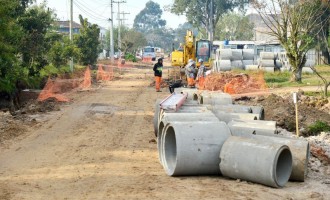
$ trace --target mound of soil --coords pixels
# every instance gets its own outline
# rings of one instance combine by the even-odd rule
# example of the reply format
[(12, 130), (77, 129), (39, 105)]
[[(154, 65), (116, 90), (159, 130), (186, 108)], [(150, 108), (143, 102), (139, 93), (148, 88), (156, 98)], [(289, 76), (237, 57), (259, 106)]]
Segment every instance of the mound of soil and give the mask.
[[(235, 100), (237, 104), (250, 105), (254, 105), (263, 106), (265, 113), (265, 120), (269, 120), (276, 121), (278, 126), (291, 132), (294, 132), (296, 128), (295, 121), (296, 117), (295, 112), (295, 108), (291, 94), (287, 94), (283, 96), (279, 96), (274, 94), (268, 96), (248, 97), (242, 97)], [(328, 101), (323, 101), (323, 107), (321, 103), (310, 103), (310, 98), (300, 94), (299, 97), (300, 100), (298, 104), (298, 115), (300, 132), (302, 135), (309, 136), (308, 127), (317, 121), (322, 121), (330, 124), (330, 113), (327, 108), (328, 104), (325, 103)]]
[(267, 90), (267, 86), (264, 80), (264, 76), (262, 72), (256, 73), (247, 74), (241, 73), (240, 74), (233, 72), (223, 72), (219, 73), (213, 73), (207, 76), (205, 80), (205, 88), (206, 90), (215, 91), (219, 91), (217, 90), (223, 91), (230, 94), (244, 94), (242, 93), (261, 91)]

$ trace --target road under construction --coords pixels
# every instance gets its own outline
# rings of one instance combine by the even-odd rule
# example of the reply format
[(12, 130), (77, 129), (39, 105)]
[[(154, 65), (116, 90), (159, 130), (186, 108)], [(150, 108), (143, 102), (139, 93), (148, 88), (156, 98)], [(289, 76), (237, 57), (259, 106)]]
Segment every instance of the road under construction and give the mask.
[[(1, 112), (0, 118), (1, 124), (0, 129), (13, 136), (1, 141), (0, 156), (0, 199), (182, 199), (329, 199), (330, 172), (327, 155), (330, 139), (329, 134), (325, 133), (317, 137), (303, 138), (295, 138), (294, 133), (289, 133), (276, 125), (276, 121), (268, 118), (277, 110), (269, 111), (270, 106), (239, 104), (244, 98), (219, 92), (199, 91), (195, 89), (179, 88), (172, 95), (163, 88), (163, 93), (157, 93), (152, 85), (154, 75), (151, 66), (142, 65), (121, 69), (115, 68), (110, 76), (104, 68), (99, 70), (99, 84), (92, 83), (84, 88), (62, 94), (70, 101), (62, 103), (50, 101), (43, 103), (29, 103), (25, 111), (17, 112), (16, 117), (11, 117), (5, 112)], [(251, 95), (249, 99), (255, 99), (254, 103), (270, 101), (273, 97), (271, 93), (286, 92), (268, 89), (262, 98), (258, 95)], [(42, 105), (56, 105), (57, 110), (44, 112), (28, 112)], [(164, 71), (164, 77), (169, 76), (167, 67)], [(318, 155), (319, 149), (324, 150), (322, 156)], [(291, 137), (279, 137), (286, 134)], [(287, 103), (282, 103), (278, 110)], [(318, 111), (318, 115), (322, 115), (322, 111)]]

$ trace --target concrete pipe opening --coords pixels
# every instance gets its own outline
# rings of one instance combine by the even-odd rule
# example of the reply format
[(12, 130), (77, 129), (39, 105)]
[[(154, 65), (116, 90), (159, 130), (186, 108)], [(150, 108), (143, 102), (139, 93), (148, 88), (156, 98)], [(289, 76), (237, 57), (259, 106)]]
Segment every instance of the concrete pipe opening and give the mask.
[(244, 180), (262, 184), (276, 188), (285, 186), (289, 179), (292, 171), (292, 155), (288, 146), (286, 145), (271, 141), (267, 141), (257, 138), (248, 138), (233, 136), (226, 140), (221, 149), (220, 156), (221, 161), (219, 166), (220, 170), (223, 175), (231, 178)]
[(231, 135), (229, 128), (224, 122), (210, 122), (196, 121), (194, 122), (174, 122), (166, 124), (163, 133), (162, 147), (163, 157), (163, 165), (167, 175), (172, 176), (201, 175), (220, 175), (219, 163), (220, 163), (219, 153), (223, 144)]
[(290, 177), (292, 169), (292, 157), (291, 153), (289, 149), (285, 147), (283, 147), (279, 152), (275, 159), (277, 159), (273, 162), (276, 164), (275, 171), (275, 181), (279, 188), (280, 187), (284, 187), (288, 180), (288, 177)]
[(165, 160), (167, 172), (169, 175), (173, 175), (174, 174), (177, 158), (177, 146), (176, 141), (175, 132), (172, 126), (170, 126), (166, 129), (166, 133), (164, 137), (164, 146)]
[(193, 100), (196, 101), (198, 100), (198, 94), (194, 93), (196, 94), (193, 94)]

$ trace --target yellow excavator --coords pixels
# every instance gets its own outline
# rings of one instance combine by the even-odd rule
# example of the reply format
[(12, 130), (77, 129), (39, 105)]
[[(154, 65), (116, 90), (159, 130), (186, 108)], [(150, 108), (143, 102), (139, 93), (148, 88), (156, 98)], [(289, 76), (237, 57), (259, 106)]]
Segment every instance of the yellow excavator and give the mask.
[(171, 53), (171, 65), (175, 67), (177, 67), (184, 68), (187, 64), (189, 59), (193, 59), (197, 64), (197, 67), (199, 67), (199, 63), (197, 62), (200, 58), (204, 60), (204, 65), (207, 67), (211, 67), (211, 57), (212, 45), (210, 41), (208, 40), (198, 40), (196, 41), (192, 31), (188, 29), (185, 38), (185, 44), (180, 45), (179, 49), (175, 50)]

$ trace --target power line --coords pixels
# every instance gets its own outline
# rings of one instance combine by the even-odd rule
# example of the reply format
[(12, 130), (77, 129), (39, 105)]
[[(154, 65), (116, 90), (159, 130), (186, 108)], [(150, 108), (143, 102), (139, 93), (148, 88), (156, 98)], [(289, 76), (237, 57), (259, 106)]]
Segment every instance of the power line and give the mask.
[(127, 12), (121, 12), (120, 15), (121, 13), (123, 17), (120, 19), (123, 26), (125, 26), (125, 25), (124, 21), (127, 20), (129, 20), (125, 18), (125, 15), (131, 14)]
[(108, 19), (103, 16), (98, 15), (94, 14), (93, 14), (89, 11), (88, 11), (89, 9), (84, 7), (80, 4), (75, 1), (73, 2), (76, 7), (77, 7), (84, 13), (88, 16), (96, 21), (107, 21)]
[(121, 49), (121, 26), (120, 11), (120, 4), (122, 3), (126, 3), (126, 1), (113, 1), (113, 3), (117, 3), (118, 5), (118, 11), (117, 15), (118, 19), (118, 47), (119, 55), (121, 55), (121, 51), (120, 53)]

